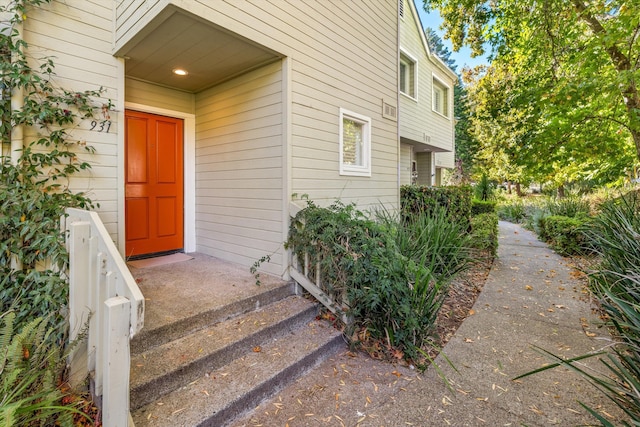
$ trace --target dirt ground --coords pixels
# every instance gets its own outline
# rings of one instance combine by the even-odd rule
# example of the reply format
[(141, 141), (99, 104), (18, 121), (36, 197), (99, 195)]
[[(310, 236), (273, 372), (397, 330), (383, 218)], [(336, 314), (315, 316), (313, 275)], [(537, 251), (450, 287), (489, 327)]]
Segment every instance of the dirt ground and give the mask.
[(451, 286), (449, 293), (439, 314), (436, 322), (437, 326), (436, 333), (438, 339), (437, 345), (440, 349), (447, 343), (467, 316), (473, 314), (472, 308), (486, 280), (494, 260), (485, 258), (485, 259), (476, 263), (467, 271), (455, 278)]

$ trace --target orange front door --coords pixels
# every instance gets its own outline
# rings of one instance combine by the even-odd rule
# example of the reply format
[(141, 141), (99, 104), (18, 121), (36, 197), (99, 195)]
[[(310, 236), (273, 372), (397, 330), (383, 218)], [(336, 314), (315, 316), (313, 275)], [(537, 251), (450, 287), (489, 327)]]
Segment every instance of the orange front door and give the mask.
[(126, 255), (131, 256), (183, 249), (183, 120), (127, 110), (125, 115), (126, 149), (125, 195)]

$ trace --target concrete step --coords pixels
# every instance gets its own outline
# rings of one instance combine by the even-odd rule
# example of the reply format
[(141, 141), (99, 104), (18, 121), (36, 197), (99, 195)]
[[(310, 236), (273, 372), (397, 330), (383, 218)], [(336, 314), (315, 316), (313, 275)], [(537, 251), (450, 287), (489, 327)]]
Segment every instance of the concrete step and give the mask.
[[(133, 416), (136, 427), (151, 426), (210, 426), (221, 427), (227, 425), (236, 418), (255, 408), (262, 400), (273, 395), (307, 371), (344, 348), (345, 344), (340, 333), (327, 323), (314, 320), (310, 320), (284, 334), (267, 338), (258, 345), (246, 344), (235, 359), (216, 369), (204, 369), (197, 375), (168, 393), (134, 411)], [(245, 321), (242, 325), (236, 324), (236, 329), (244, 329), (255, 326), (251, 321)]]
[[(221, 308), (216, 311), (221, 315), (209, 315), (210, 326), (190, 328), (182, 337), (155, 345), (148, 344), (167, 339), (164, 334), (162, 340), (145, 339), (146, 350), (131, 353), (131, 407), (137, 425), (223, 425), (237, 415), (255, 406), (263, 399), (270, 396), (299, 375), (326, 358), (332, 356), (343, 343), (340, 333), (328, 324), (315, 320), (319, 310), (317, 304), (299, 296), (290, 296), (265, 304), (269, 298), (279, 298), (268, 294), (281, 292), (274, 289), (258, 299), (254, 296), (231, 304), (242, 309)], [(221, 379), (220, 384), (227, 377), (244, 379), (244, 384), (234, 383), (209, 389), (180, 401), (194, 385), (211, 376)], [(195, 408), (193, 414), (178, 407), (168, 413), (163, 410), (181, 402)], [(263, 361), (251, 366), (252, 357)], [(253, 311), (245, 312), (251, 306)], [(200, 405), (207, 407), (205, 412)]]
[(131, 408), (135, 409), (149, 403), (174, 389), (192, 381), (204, 372), (219, 368), (235, 358), (245, 353), (247, 348), (253, 348), (265, 340), (284, 335), (302, 324), (313, 320), (318, 310), (317, 305), (301, 297), (289, 297), (259, 309), (212, 325), (187, 334), (180, 338), (137, 354), (132, 354), (130, 383), (131, 391)]
[[(131, 342), (131, 354), (138, 354), (155, 347), (168, 343), (190, 333), (241, 314), (249, 312), (295, 294), (295, 282), (282, 282), (273, 286), (250, 286), (250, 296), (247, 291), (230, 301), (220, 298), (221, 303), (216, 304), (216, 299), (209, 295), (205, 294), (202, 301), (195, 302), (191, 305), (192, 309), (188, 315), (177, 315), (172, 312), (170, 321), (164, 322), (150, 322)], [(179, 300), (174, 308), (180, 310), (179, 302), (182, 301), (179, 293), (181, 289), (169, 288)], [(154, 289), (143, 288), (145, 295), (153, 294)], [(165, 295), (161, 295), (157, 298), (170, 298)], [(157, 301), (148, 301), (147, 306)], [(190, 283), (191, 288), (195, 287)]]

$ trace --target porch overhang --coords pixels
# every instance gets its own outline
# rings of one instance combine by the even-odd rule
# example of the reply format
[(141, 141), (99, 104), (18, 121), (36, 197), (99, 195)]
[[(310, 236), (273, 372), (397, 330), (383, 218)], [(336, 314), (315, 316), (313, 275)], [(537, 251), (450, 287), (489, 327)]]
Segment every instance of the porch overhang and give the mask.
[(401, 143), (407, 144), (413, 146), (417, 152), (451, 152), (452, 150), (441, 147), (431, 144), (420, 141), (415, 140), (400, 136)]
[[(245, 38), (229, 30), (183, 10), (174, 5), (168, 5), (144, 26), (113, 55), (125, 58), (125, 73), (127, 77), (193, 93), (196, 93), (282, 58), (282, 55), (267, 48), (254, 41)], [(173, 74), (175, 69), (183, 69), (189, 73), (185, 76)]]

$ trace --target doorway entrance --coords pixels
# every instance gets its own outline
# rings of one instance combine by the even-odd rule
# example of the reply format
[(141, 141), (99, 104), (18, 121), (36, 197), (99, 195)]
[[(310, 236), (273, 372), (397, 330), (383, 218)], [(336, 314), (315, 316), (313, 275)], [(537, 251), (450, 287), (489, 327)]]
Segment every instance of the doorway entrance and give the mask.
[(126, 251), (127, 257), (182, 250), (184, 246), (184, 221), (183, 120), (164, 116), (127, 110), (125, 116), (125, 217)]

